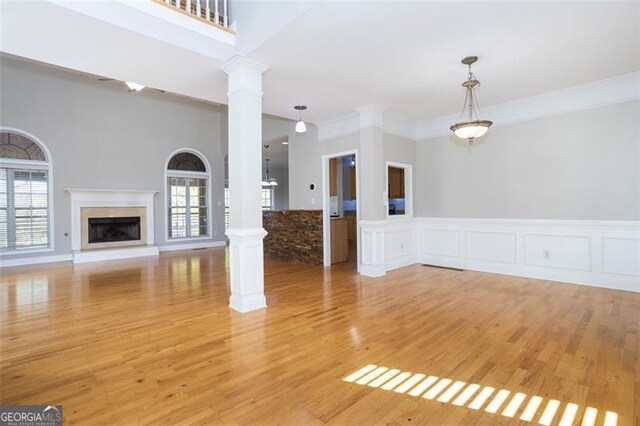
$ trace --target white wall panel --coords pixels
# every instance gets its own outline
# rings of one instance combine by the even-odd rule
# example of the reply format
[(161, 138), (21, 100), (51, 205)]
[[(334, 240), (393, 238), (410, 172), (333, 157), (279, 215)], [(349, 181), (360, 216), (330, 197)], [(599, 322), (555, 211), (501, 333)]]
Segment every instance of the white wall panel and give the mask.
[(640, 276), (640, 238), (631, 238), (603, 237), (602, 259), (603, 271), (607, 273), (635, 276)]
[(458, 257), (461, 255), (460, 235), (460, 230), (420, 228), (418, 232), (419, 238), (419, 253), (443, 256)]
[(418, 262), (422, 263), (496, 273), (640, 292), (640, 221), (529, 220), (509, 219), (474, 219), (416, 218), (416, 226)]
[(467, 233), (466, 237), (467, 247), (467, 256), (472, 259), (495, 261), (504, 262), (515, 263), (517, 259), (517, 234), (513, 233), (482, 231), (472, 231)]
[(525, 235), (525, 263), (531, 265), (580, 270), (587, 271), (591, 271), (591, 236), (553, 235)]

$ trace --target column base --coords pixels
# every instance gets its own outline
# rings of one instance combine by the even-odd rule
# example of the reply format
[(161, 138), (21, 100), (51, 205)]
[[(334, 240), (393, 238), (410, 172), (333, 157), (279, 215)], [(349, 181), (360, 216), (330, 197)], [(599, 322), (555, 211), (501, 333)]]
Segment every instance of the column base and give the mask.
[(262, 228), (241, 228), (239, 229), (229, 229), (227, 234), (229, 238), (231, 293), (229, 307), (239, 312), (243, 313), (267, 307), (264, 292), (264, 277), (263, 238), (268, 233)]
[(380, 277), (386, 275), (385, 265), (368, 265), (363, 264), (361, 267), (360, 274), (364, 276), (371, 277)]
[(232, 293), (230, 297), (229, 307), (241, 313), (244, 313), (267, 307), (266, 302), (266, 296), (262, 293), (257, 293), (241, 295)]

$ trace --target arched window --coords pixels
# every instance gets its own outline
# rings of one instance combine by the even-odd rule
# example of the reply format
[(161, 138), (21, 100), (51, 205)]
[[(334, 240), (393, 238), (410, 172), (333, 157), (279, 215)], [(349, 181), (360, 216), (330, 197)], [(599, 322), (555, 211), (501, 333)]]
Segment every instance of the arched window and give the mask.
[(50, 170), (50, 159), (45, 147), (33, 137), (23, 132), (17, 130), (0, 128), (0, 251), (7, 252), (50, 247), (50, 190), (49, 186)]
[(209, 182), (210, 174), (204, 156), (192, 150), (183, 150), (172, 155), (167, 162), (167, 239), (178, 239), (206, 237), (210, 235), (209, 222)]

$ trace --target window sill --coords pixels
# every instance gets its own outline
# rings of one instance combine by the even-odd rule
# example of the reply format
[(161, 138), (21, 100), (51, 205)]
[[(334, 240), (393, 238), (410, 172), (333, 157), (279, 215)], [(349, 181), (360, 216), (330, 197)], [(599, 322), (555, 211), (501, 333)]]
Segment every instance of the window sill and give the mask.
[(169, 238), (169, 236), (166, 240), (167, 243), (173, 242), (194, 241), (198, 241), (213, 238), (207, 235), (205, 236), (193, 237), (173, 238)]
[(1, 251), (0, 253), (0, 257), (19, 255), (26, 254), (45, 253), (54, 251), (54, 248), (50, 247), (49, 248), (31, 249), (20, 249), (5, 251)]

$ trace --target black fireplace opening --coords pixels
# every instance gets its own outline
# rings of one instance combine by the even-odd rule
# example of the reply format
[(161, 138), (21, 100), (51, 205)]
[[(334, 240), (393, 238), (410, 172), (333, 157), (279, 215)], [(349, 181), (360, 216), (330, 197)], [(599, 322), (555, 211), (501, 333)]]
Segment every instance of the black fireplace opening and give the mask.
[(103, 218), (89, 218), (89, 227), (88, 240), (89, 244), (96, 243), (118, 242), (125, 241), (133, 241), (141, 239), (140, 228), (140, 217), (107, 217)]

